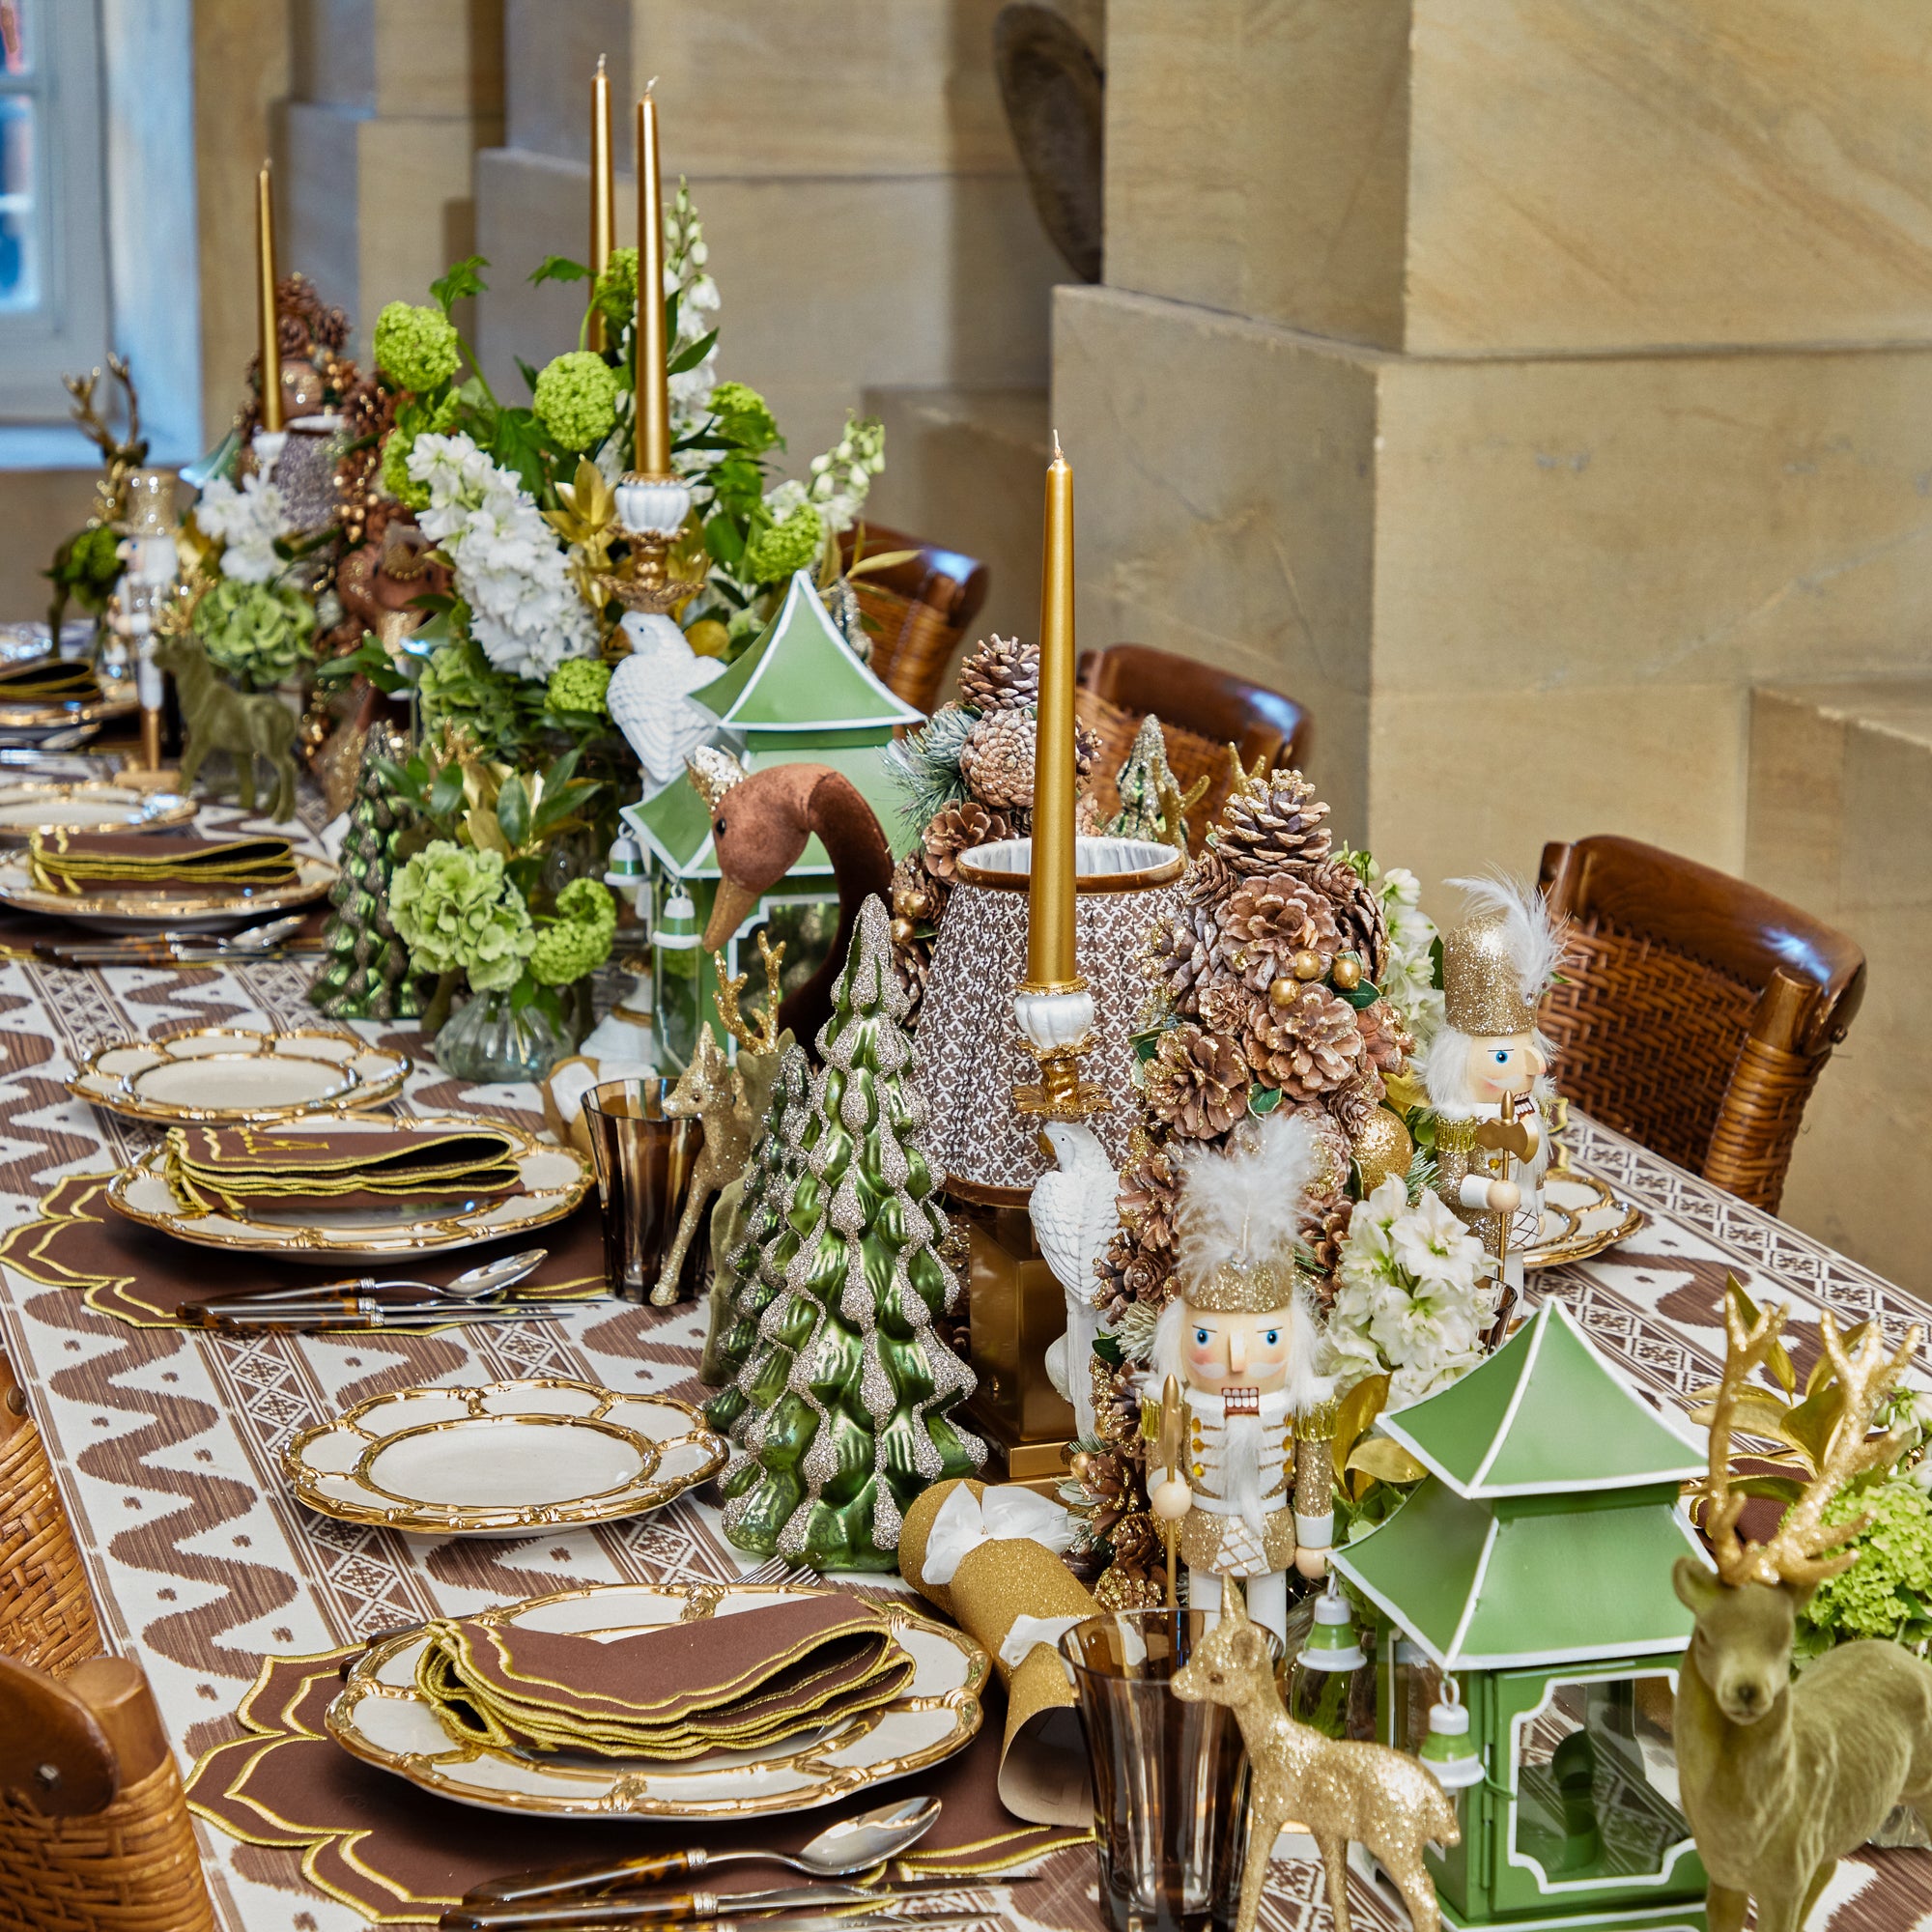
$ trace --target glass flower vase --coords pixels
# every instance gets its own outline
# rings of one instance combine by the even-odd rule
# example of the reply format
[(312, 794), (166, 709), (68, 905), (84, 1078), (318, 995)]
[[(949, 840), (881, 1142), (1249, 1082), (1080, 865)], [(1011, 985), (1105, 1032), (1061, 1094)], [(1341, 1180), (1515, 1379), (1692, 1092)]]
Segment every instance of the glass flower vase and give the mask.
[(474, 1084), (539, 1082), (569, 1050), (568, 1040), (550, 1016), (534, 1004), (514, 1010), (509, 990), (476, 992), (436, 1035), (433, 1051), (439, 1064), (450, 1076)]

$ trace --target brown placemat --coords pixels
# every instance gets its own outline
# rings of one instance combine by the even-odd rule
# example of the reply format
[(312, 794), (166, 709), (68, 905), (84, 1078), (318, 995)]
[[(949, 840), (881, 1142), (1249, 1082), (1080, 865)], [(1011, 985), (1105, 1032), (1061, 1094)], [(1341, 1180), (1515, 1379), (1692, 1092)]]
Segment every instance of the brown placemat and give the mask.
[(332, 1265), (278, 1264), (272, 1257), (241, 1255), (179, 1241), (124, 1219), (106, 1203), (105, 1188), (113, 1174), (93, 1173), (63, 1178), (43, 1199), (39, 1216), (0, 1235), (0, 1263), (40, 1285), (78, 1290), (94, 1308), (138, 1327), (182, 1327), (176, 1308), (251, 1290), (352, 1277), (359, 1272), (444, 1283), (469, 1267), (535, 1243), (549, 1249), (548, 1261), (515, 1290), (519, 1296), (582, 1298), (606, 1293), (601, 1213), (590, 1202), (560, 1222), (494, 1242), (434, 1256), (399, 1256), (377, 1262), (343, 1260)]
[[(939, 1821), (895, 1871), (898, 1876), (990, 1879), (1091, 1839), (1091, 1833), (1022, 1825), (1003, 1809), (996, 1794), (1001, 1731), (984, 1724), (967, 1748), (914, 1779), (868, 1787), (833, 1805), (739, 1822), (639, 1820), (634, 1824), (524, 1818), (459, 1804), (350, 1756), (326, 1736), (323, 1714), (340, 1688), (341, 1665), (360, 1652), (349, 1649), (267, 1662), (237, 1714), (242, 1733), (203, 1752), (187, 1781), (189, 1806), (210, 1825), (247, 1845), (283, 1850), (309, 1884), (381, 1925), (433, 1918), (485, 1878), (611, 1856), (645, 1855), (698, 1844), (713, 1853), (741, 1848), (792, 1852), (837, 1819), (872, 1808), (892, 1796), (936, 1795), (943, 1801)], [(707, 1889), (738, 1892), (796, 1879), (781, 1867), (749, 1862), (709, 1869), (702, 1881)]]

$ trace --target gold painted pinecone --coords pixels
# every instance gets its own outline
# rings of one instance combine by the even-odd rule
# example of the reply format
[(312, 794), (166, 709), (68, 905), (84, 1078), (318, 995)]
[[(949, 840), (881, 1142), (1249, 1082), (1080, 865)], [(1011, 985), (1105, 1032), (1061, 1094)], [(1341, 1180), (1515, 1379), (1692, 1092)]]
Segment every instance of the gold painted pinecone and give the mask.
[(1256, 1002), (1256, 1020), (1245, 1037), (1247, 1058), (1259, 1079), (1296, 1099), (1314, 1098), (1335, 1092), (1355, 1074), (1362, 1061), (1363, 1043), (1353, 1009), (1316, 982), (1304, 985), (1289, 1007), (1279, 1009), (1264, 1002)]
[(1202, 1140), (1221, 1136), (1245, 1115), (1251, 1082), (1240, 1040), (1208, 1033), (1194, 1024), (1184, 1023), (1164, 1033), (1145, 1077), (1148, 1111), (1187, 1139)]
[(1102, 1610), (1111, 1613), (1161, 1607), (1165, 1600), (1164, 1552), (1160, 1560), (1163, 1567), (1160, 1575), (1117, 1560), (1096, 1580), (1094, 1590), (1094, 1599)]
[(1310, 1101), (1295, 1105), (1293, 1112), (1307, 1122), (1314, 1138), (1317, 1166), (1306, 1196), (1311, 1208), (1337, 1202), (1350, 1206), (1349, 1187), (1351, 1151), (1350, 1137), (1323, 1104)]
[(1191, 1013), (1197, 985), (1211, 969), (1209, 949), (1216, 931), (1205, 912), (1183, 909), (1163, 916), (1151, 936), (1142, 959), (1149, 978), (1160, 985), (1179, 1011)]
[(1363, 1133), (1385, 1096), (1385, 1089), (1382, 1080), (1373, 1067), (1365, 1066), (1327, 1096), (1327, 1105), (1339, 1124), (1351, 1140)]
[(956, 861), (960, 852), (1011, 836), (1006, 817), (976, 800), (968, 800), (943, 808), (929, 822), (923, 836), (925, 870), (948, 888), (956, 881)]
[(1357, 1012), (1357, 1024), (1362, 1035), (1367, 1061), (1378, 1073), (1385, 1074), (1401, 1071), (1416, 1044), (1397, 1009), (1387, 1000), (1378, 1000)]
[(1154, 1150), (1143, 1159), (1131, 1162), (1122, 1175), (1116, 1207), (1122, 1223), (1134, 1234), (1143, 1248), (1166, 1253), (1174, 1248), (1179, 1197), (1179, 1176), (1165, 1151)]
[(995, 635), (978, 644), (963, 663), (960, 677), (960, 699), (967, 707), (984, 713), (1014, 707), (1030, 706), (1037, 702), (1038, 682), (1038, 653), (1037, 644), (1023, 643), (1018, 638), (1003, 639)]
[(1239, 875), (1211, 850), (1207, 850), (1194, 860), (1182, 877), (1180, 888), (1181, 902), (1188, 907), (1216, 907), (1234, 892), (1240, 882)]
[(1312, 951), (1321, 958), (1324, 972), (1340, 945), (1340, 933), (1330, 900), (1289, 873), (1245, 878), (1219, 907), (1211, 952), (1216, 965), (1238, 977), (1253, 991), (1264, 994), (1273, 980), (1293, 977), (1292, 956), (1298, 951)]
[(1344, 946), (1360, 953), (1365, 977), (1378, 985), (1387, 955), (1386, 921), (1378, 893), (1343, 859), (1329, 859), (1305, 875), (1309, 884), (1331, 901)]
[(1316, 865), (1329, 857), (1333, 836), (1323, 823), (1330, 807), (1314, 796), (1314, 788), (1297, 773), (1284, 768), (1266, 776), (1256, 789), (1239, 788), (1232, 794), (1209, 837), (1214, 852), (1234, 870), (1248, 875), (1267, 875), (1296, 865)]
[(1036, 723), (1031, 709), (1017, 708), (989, 711), (975, 724), (961, 749), (960, 772), (975, 797), (990, 807), (1033, 807)]
[(1318, 1273), (1313, 1286), (1321, 1312), (1325, 1314), (1332, 1306), (1335, 1295), (1334, 1270), (1338, 1266), (1343, 1242), (1347, 1236), (1354, 1204), (1345, 1197), (1303, 1223), (1299, 1235), (1315, 1260)]

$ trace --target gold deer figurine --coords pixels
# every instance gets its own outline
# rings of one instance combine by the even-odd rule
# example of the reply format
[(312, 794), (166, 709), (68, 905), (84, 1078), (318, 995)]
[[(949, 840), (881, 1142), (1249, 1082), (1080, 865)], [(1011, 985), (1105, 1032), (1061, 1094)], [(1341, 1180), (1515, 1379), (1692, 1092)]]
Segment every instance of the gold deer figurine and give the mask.
[(1736, 1530), (1745, 1500), (1729, 1471), (1731, 1436), (1749, 1376), (1771, 1355), (1786, 1315), (1779, 1306), (1747, 1321), (1733, 1281), (1726, 1289), (1727, 1359), (1711, 1410), (1705, 1528), (1718, 1566), (1715, 1577), (1689, 1555), (1674, 1564), (1674, 1587), (1696, 1620), (1675, 1697), (1674, 1735), (1683, 1805), (1708, 1874), (1707, 1914), (1710, 1932), (1738, 1932), (1754, 1899), (1758, 1932), (1797, 1932), (1841, 1857), (1868, 1839), (1901, 1802), (1932, 1829), (1932, 1667), (1890, 1640), (1859, 1640), (1831, 1649), (1792, 1681), (1791, 1655), (1796, 1613), (1818, 1583), (1850, 1568), (1858, 1552), (1842, 1548), (1869, 1519), (1826, 1525), (1823, 1512), (1847, 1483), (1896, 1459), (1898, 1439), (1869, 1434), (1875, 1414), (1919, 1342), (1916, 1325), (1896, 1353), (1889, 1354), (1875, 1319), (1849, 1351), (1829, 1313), (1820, 1316), (1820, 1341), (1843, 1395), (1843, 1409), (1814, 1476), (1767, 1545), (1743, 1541)]
[(1452, 1803), (1434, 1776), (1417, 1758), (1380, 1745), (1330, 1739), (1289, 1717), (1281, 1701), (1267, 1639), (1248, 1619), (1240, 1588), (1224, 1585), (1223, 1614), (1171, 1682), (1174, 1693), (1185, 1701), (1217, 1703), (1233, 1710), (1250, 1760), (1248, 1844), (1236, 1932), (1253, 1932), (1274, 1841), (1289, 1820), (1300, 1821), (1316, 1839), (1321, 1855), (1336, 1932), (1350, 1932), (1347, 1897), (1347, 1847), (1350, 1840), (1365, 1844), (1394, 1880), (1408, 1910), (1413, 1932), (1439, 1932), (1439, 1910), (1422, 1852), (1428, 1842), (1453, 1848), (1462, 1836)]
[(783, 943), (771, 948), (762, 930), (756, 935), (769, 990), (763, 1017), (754, 1028), (743, 1020), (740, 1004), (748, 975), (726, 976), (722, 952), (712, 955), (720, 983), (716, 999), (721, 1020), (741, 1047), (738, 1065), (729, 1064), (709, 1026), (699, 1028), (694, 1055), (663, 1106), (667, 1117), (700, 1119), (704, 1135), (677, 1229), (650, 1295), (652, 1305), (665, 1306), (676, 1301), (681, 1270), (710, 1197), (741, 1179), (767, 1100), (777, 1058)]

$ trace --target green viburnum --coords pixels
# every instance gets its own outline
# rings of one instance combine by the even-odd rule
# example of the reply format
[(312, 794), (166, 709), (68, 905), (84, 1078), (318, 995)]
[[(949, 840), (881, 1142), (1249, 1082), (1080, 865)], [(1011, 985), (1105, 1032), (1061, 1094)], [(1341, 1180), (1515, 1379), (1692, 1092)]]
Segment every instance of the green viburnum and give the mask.
[(407, 464), (418, 437), (425, 433), (446, 433), (454, 424), (459, 407), (455, 395), (447, 394), (432, 404), (413, 397), (402, 405), (384, 444), (381, 476), (385, 491), (409, 508), (419, 510), (427, 508), (431, 497), (428, 485), (410, 476)]
[(376, 321), (372, 341), (375, 358), (382, 373), (399, 387), (418, 393), (431, 390), (449, 381), (460, 365), (461, 354), (457, 330), (440, 309), (394, 300), (385, 305)]
[(615, 330), (629, 327), (634, 323), (637, 298), (638, 251), (636, 247), (619, 247), (611, 251), (604, 270), (596, 281), (593, 298), (609, 325)]
[(776, 420), (764, 397), (744, 383), (726, 382), (714, 386), (707, 406), (715, 419), (714, 432), (754, 455), (783, 443)]
[(427, 973), (466, 972), (473, 991), (505, 990), (518, 980), (538, 940), (525, 900), (505, 876), (502, 856), (438, 839), (411, 858), (391, 883), (388, 911), (417, 971)]
[(608, 694), (612, 672), (611, 666), (597, 659), (568, 659), (551, 673), (547, 688), (546, 708), (554, 712), (573, 712), (606, 715), (608, 711)]
[(567, 884), (557, 897), (557, 920), (541, 931), (529, 958), (530, 976), (542, 985), (558, 986), (571, 983), (604, 963), (611, 951), (616, 923), (615, 902), (610, 891), (598, 880), (582, 876)]
[(1900, 1636), (1916, 1626), (1921, 1635), (1932, 1613), (1932, 1501), (1909, 1480), (1891, 1480), (1835, 1498), (1823, 1513), (1826, 1523), (1841, 1523), (1870, 1513), (1871, 1520), (1851, 1545), (1858, 1557), (1848, 1570), (1820, 1583), (1800, 1615), (1801, 1624), (1830, 1642), (1857, 1638)]
[(824, 542), (824, 524), (818, 512), (810, 503), (800, 503), (778, 523), (754, 532), (746, 543), (742, 570), (749, 582), (761, 584), (779, 582), (814, 562)]
[(309, 657), (316, 625), (316, 612), (306, 598), (292, 588), (222, 578), (206, 592), (195, 607), (191, 626), (204, 646), (211, 666), (247, 690), (269, 690), (294, 673)]
[(560, 354), (549, 363), (537, 378), (532, 402), (533, 413), (560, 447), (578, 453), (600, 445), (614, 426), (620, 386), (619, 375), (596, 353), (584, 350)]

